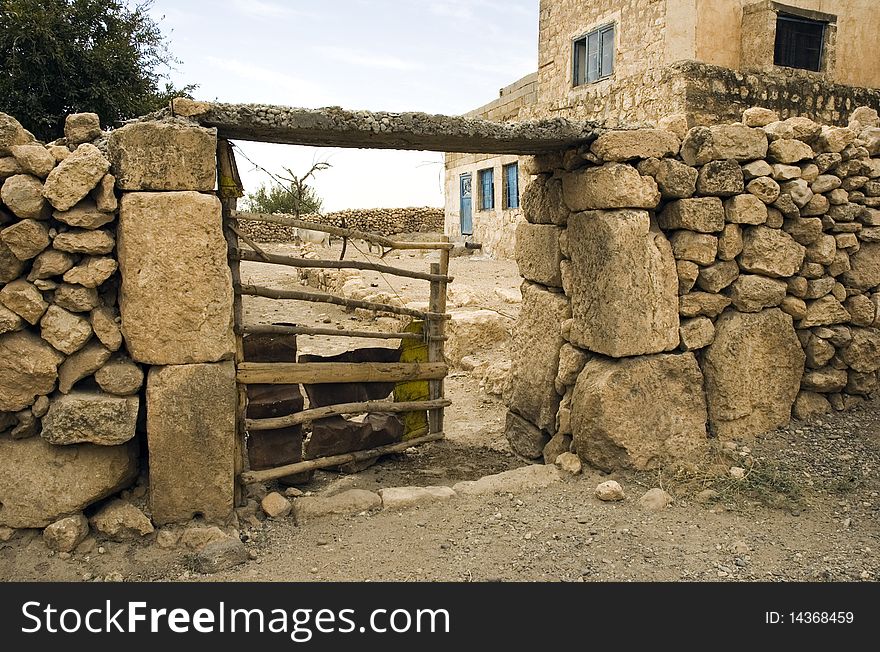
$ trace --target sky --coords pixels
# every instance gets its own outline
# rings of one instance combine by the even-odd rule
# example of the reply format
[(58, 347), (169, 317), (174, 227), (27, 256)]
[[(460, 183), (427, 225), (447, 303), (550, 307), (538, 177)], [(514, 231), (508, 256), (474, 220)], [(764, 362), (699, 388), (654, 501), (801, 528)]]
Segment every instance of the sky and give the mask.
[[(537, 69), (538, 0), (212, 0), (155, 0), (151, 12), (166, 36), (171, 53), (180, 61), (168, 75), (177, 86), (197, 83), (196, 100), (272, 104), (311, 108), (338, 106), (349, 109), (409, 111), (458, 115), (496, 99), (500, 88)], [(275, 173), (287, 166), (300, 176), (316, 161), (329, 161), (331, 168), (319, 173), (314, 184), (327, 211), (355, 208), (443, 205), (441, 153), (297, 147), (238, 141), (239, 147), (250, 159)], [(243, 159), (238, 160), (246, 192), (251, 192), (270, 178)]]

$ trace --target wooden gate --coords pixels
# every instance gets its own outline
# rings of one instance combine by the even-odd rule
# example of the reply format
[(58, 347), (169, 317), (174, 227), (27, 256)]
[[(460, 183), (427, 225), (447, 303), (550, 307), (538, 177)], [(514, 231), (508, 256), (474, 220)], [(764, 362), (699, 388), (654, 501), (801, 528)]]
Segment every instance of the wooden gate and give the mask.
[[(444, 379), (447, 373), (444, 355), (447, 286), (453, 279), (448, 276), (449, 254), (453, 246), (445, 237), (439, 242), (401, 242), (376, 234), (300, 220), (296, 215), (246, 213), (236, 210), (236, 200), (242, 193), (233, 155), (227, 141), (220, 141), (218, 152), (220, 176), (219, 192), (223, 205), (223, 219), (235, 292), (234, 327), (237, 344), (237, 380), (239, 384), (238, 437), (239, 453), (236, 474), (242, 484), (272, 480), (308, 471), (371, 459), (443, 438), (444, 408), (452, 404), (444, 395)], [(420, 432), (410, 433), (406, 440), (371, 449), (314, 459), (261, 470), (247, 470), (246, 438), (248, 433), (290, 427), (333, 416), (369, 412), (410, 413), (427, 410), (427, 426)], [(357, 269), (429, 282), (429, 305), (427, 311), (303, 290), (282, 290), (241, 283), (240, 260), (292, 268)], [(428, 362), (249, 362), (244, 359), (243, 337), (252, 334), (312, 335), (351, 338), (416, 340), (426, 343)], [(345, 260), (317, 260), (267, 253), (243, 233), (239, 226), (242, 221), (264, 222), (327, 233), (336, 237), (364, 240), (391, 250), (437, 250), (440, 262), (431, 264), (429, 272), (415, 271), (367, 261)], [(338, 404), (308, 409), (285, 416), (262, 419), (246, 419), (247, 398), (246, 387), (251, 384), (268, 385), (340, 383), (400, 383), (407, 381), (428, 381), (429, 400), (406, 401), (368, 401)], [(243, 325), (242, 296), (324, 303), (412, 317), (425, 323), (420, 332), (400, 332), (394, 333), (301, 326), (265, 325)]]

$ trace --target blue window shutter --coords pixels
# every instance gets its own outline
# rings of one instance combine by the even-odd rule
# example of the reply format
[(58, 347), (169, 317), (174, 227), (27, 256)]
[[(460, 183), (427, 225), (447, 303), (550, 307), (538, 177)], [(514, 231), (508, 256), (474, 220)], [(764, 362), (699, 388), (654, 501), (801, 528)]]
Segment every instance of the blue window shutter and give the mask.
[(509, 165), (505, 166), (505, 184), (506, 208), (511, 209), (519, 208), (518, 187), (518, 164), (514, 163)]
[(597, 31), (590, 33), (587, 37), (587, 82), (595, 82), (599, 77), (599, 59), (600, 55), (599, 40), (599, 33)]
[(601, 45), (600, 68), (600, 77), (607, 77), (612, 75), (614, 62), (614, 41), (615, 31), (613, 26), (602, 30), (600, 35)]
[(494, 181), (493, 176), (494, 170), (490, 168), (491, 169), (480, 170), (480, 179), (481, 191), (480, 204), (481, 210), (489, 210), (494, 208)]
[(574, 54), (573, 73), (574, 85), (577, 86), (586, 83), (586, 69), (587, 49), (586, 38), (582, 38), (574, 42)]

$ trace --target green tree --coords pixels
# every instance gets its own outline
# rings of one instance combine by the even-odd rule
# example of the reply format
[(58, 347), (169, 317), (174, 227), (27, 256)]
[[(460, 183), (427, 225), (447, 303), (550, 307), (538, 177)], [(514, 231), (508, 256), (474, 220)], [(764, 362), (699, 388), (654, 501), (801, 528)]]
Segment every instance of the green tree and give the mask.
[(284, 168), (286, 175), (273, 174), (260, 167), (265, 172), (269, 173), (273, 180), (269, 183), (261, 185), (255, 192), (248, 194), (246, 199), (248, 210), (261, 213), (283, 213), (295, 215), (302, 215), (320, 213), (322, 208), (322, 200), (318, 195), (316, 191), (308, 182), (316, 172), (329, 168), (329, 163), (315, 163), (309, 172), (298, 178), (290, 169)]
[(149, 13), (153, 0), (147, 0), (131, 7), (123, 0), (0, 0), (0, 110), (14, 116), (40, 139), (51, 140), (62, 135), (65, 116), (76, 112), (96, 112), (107, 125), (153, 111), (166, 105), (171, 96), (189, 94), (196, 86), (175, 89), (167, 80), (167, 69), (176, 63), (158, 26)]

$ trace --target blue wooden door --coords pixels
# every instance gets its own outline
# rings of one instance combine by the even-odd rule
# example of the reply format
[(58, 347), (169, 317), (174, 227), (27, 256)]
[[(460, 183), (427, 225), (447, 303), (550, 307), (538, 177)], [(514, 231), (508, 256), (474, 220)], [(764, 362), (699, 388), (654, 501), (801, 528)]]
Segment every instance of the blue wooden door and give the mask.
[(460, 175), (460, 231), (462, 235), (473, 235), (472, 205), (472, 175), (469, 173)]

